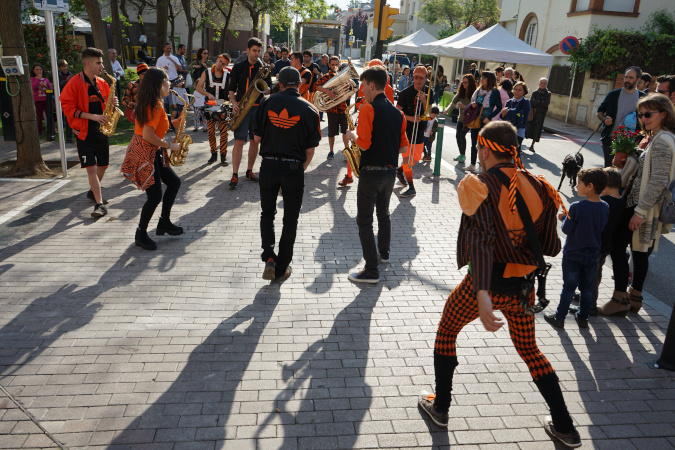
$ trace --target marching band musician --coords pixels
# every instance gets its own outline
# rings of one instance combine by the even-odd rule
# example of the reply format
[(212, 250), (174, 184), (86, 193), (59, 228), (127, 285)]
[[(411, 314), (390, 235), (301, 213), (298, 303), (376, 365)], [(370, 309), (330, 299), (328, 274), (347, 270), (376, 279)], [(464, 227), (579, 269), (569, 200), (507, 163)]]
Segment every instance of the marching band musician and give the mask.
[[(283, 67), (278, 77), (280, 92), (266, 98), (261, 102), (253, 122), (255, 140), (261, 144), (260, 153), (262, 160), (260, 172), (260, 195), (261, 209), (260, 228), (263, 251), (260, 258), (266, 263), (262, 279), (280, 282), (291, 276), (291, 262), (304, 189), (304, 172), (313, 158), (315, 149), (321, 138), (320, 120), (317, 109), (299, 95), (298, 88), (301, 84), (300, 74), (295, 67)], [(274, 223), (277, 207), (277, 200), (280, 189), (282, 194), (284, 209), (283, 226), (277, 255), (274, 251), (275, 241)]]
[[(334, 156), (334, 150), (335, 136), (339, 135), (341, 129), (343, 143), (346, 148), (348, 141), (344, 134), (348, 129), (348, 121), (345, 113), (347, 105), (345, 100), (327, 111), (328, 121), (328, 138), (330, 151), (326, 159), (332, 160)], [(318, 80), (315, 84), (315, 91), (326, 93), (333, 100), (337, 95), (331, 90), (322, 86), (337, 74), (340, 61), (338, 56), (332, 55), (329, 61), (329, 72)]]
[[(180, 180), (169, 164), (169, 156), (167, 150), (174, 152), (180, 151), (180, 143), (171, 143), (163, 139), (169, 127), (169, 122), (164, 110), (162, 99), (170, 94), (170, 82), (167, 73), (161, 68), (155, 67), (148, 69), (140, 85), (137, 101), (134, 135), (128, 146), (121, 170), (124, 176), (147, 194), (147, 199), (142, 208), (139, 222), (135, 237), (135, 244), (146, 250), (156, 250), (156, 243), (148, 236), (147, 228), (157, 206), (162, 202), (162, 210), (156, 231), (157, 236), (167, 234), (174, 236), (183, 234), (183, 228), (175, 225), (170, 221), (171, 210), (181, 184)], [(161, 182), (167, 186), (162, 198)]]
[[(249, 84), (263, 67), (260, 60), (262, 41), (257, 38), (250, 38), (247, 45), (247, 58), (234, 65), (230, 74), (229, 91), (229, 98), (233, 106), (233, 113), (237, 113), (239, 109), (239, 102), (249, 88)], [(265, 93), (261, 93), (255, 102), (254, 106), (250, 109), (238, 128), (234, 131), (233, 162), (233, 174), (229, 186), (232, 190), (238, 186), (238, 172), (244, 144), (251, 138), (249, 149), (246, 179), (252, 182), (258, 182), (258, 178), (252, 171), (258, 152), (258, 143), (254, 142), (252, 133), (250, 129), (251, 121), (255, 114), (259, 103)], [(271, 76), (269, 75), (264, 81), (271, 87)]]
[(410, 142), (408, 150), (403, 156), (402, 164), (397, 171), (397, 176), (400, 183), (405, 186), (410, 186), (407, 190), (399, 195), (401, 197), (414, 197), (416, 193), (413, 182), (413, 176), (412, 167), (421, 159), (424, 148), (424, 132), (426, 128), (426, 121), (422, 121), (420, 116), (424, 115), (429, 84), (427, 82), (427, 71), (424, 66), (418, 65), (413, 72), (413, 85), (405, 89), (399, 93), (397, 108), (403, 111), (407, 124), (407, 137)]
[(136, 105), (136, 100), (138, 88), (145, 72), (150, 67), (145, 63), (139, 63), (137, 66), (137, 74), (139, 78), (137, 80), (128, 83), (122, 103), (126, 107), (125, 112), (125, 116), (130, 122), (135, 122), (135, 117), (134, 112)]
[[(107, 215), (106, 200), (102, 197), (101, 188), (101, 182), (105, 172), (109, 165), (109, 142), (108, 137), (100, 131), (100, 126), (108, 122), (108, 118), (104, 115), (105, 105), (110, 93), (110, 86), (99, 76), (103, 69), (103, 52), (95, 48), (86, 48), (82, 53), (83, 70), (68, 82), (61, 93), (60, 99), (64, 114), (77, 139), (77, 148), (81, 166), (86, 169), (91, 189), (87, 192), (87, 198), (96, 202), (92, 215), (95, 219)], [(114, 97), (114, 105), (118, 106), (118, 98)]]
[(312, 78), (312, 72), (307, 68), (303, 66), (303, 56), (302, 52), (293, 52), (290, 56), (290, 60), (291, 66), (298, 70), (300, 74), (301, 79), (301, 83), (298, 90), (302, 97), (309, 101), (309, 89), (311, 84)]
[[(228, 73), (226, 69), (230, 62), (230, 57), (228, 53), (223, 53), (216, 58), (215, 64), (203, 72), (196, 86), (196, 91), (203, 95), (212, 101), (219, 100), (226, 100), (228, 93), (227, 83)], [(220, 134), (220, 151), (221, 163), (224, 167), (228, 165), (226, 160), (228, 136), (228, 126), (229, 122), (222, 120), (216, 120), (212, 118), (207, 118), (207, 125), (208, 136), (211, 152), (211, 156), (207, 163), (210, 164), (216, 162), (217, 158), (216, 139), (216, 123), (217, 121)]]
[[(363, 84), (361, 84), (358, 90), (357, 97), (358, 101), (355, 106), (355, 110), (359, 111), (363, 105), (369, 101), (365, 96), (363, 89)], [(341, 187), (345, 187), (353, 182), (353, 175), (351, 166), (347, 164), (347, 173), (343, 179), (337, 184)], [(386, 97), (393, 105), (394, 103), (394, 91), (389, 82), (389, 77), (387, 83), (384, 89), (384, 93)], [(380, 66), (385, 67), (380, 59), (374, 59), (369, 62), (368, 67)]]
[[(375, 283), (379, 282), (378, 253), (380, 261), (385, 263), (389, 261), (391, 234), (391, 223), (389, 209), (389, 204), (395, 181), (396, 166), (398, 162), (398, 153), (403, 153), (408, 147), (408, 139), (406, 133), (406, 122), (401, 112), (393, 106), (384, 93), (388, 80), (388, 75), (383, 66), (376, 65), (365, 70), (360, 77), (361, 85), (368, 102), (362, 106), (358, 124), (356, 131), (347, 131), (346, 138), (355, 141), (362, 151), (360, 161), (360, 178), (357, 194), (357, 223), (359, 230), (359, 235), (365, 261), (365, 269), (347, 276), (352, 281), (362, 283)], [(378, 231), (377, 246), (373, 231), (373, 211), (377, 207)]]

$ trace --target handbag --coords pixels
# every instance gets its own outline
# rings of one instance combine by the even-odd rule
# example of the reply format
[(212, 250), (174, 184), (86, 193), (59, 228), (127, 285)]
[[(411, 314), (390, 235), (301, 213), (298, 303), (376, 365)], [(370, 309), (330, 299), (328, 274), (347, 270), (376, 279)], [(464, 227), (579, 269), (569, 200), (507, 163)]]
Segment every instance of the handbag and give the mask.
[(464, 108), (463, 115), (463, 119), (464, 127), (470, 129), (479, 129), (482, 123), (481, 116), (482, 116), (483, 106), (476, 103), (473, 103), (468, 106)]

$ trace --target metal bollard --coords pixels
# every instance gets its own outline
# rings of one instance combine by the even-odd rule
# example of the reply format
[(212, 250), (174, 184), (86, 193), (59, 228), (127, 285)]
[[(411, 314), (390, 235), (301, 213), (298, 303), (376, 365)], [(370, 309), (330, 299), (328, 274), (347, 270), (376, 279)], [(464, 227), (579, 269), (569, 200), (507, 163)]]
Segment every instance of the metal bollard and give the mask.
[(47, 97), (45, 114), (46, 116), (46, 131), (47, 141), (55, 141), (54, 130), (54, 118), (53, 109), (54, 95), (53, 90), (47, 89), (46, 91)]
[(661, 356), (656, 362), (655, 367), (671, 371), (675, 371), (675, 310), (671, 315), (667, 331)]
[(438, 118), (437, 143), (434, 168), (433, 175), (440, 176), (440, 170), (442, 154), (443, 136), (444, 126), (445, 122), (445, 118)]

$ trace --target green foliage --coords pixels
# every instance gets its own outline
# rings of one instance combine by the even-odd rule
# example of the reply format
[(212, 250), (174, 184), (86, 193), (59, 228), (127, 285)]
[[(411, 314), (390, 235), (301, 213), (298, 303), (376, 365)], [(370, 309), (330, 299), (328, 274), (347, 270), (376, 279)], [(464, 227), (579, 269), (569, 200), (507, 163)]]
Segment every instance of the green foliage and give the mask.
[(496, 0), (429, 0), (417, 13), (418, 17), (423, 21), (430, 24), (442, 24), (446, 25), (451, 29), (459, 28), (460, 30), (472, 25), (480, 30), (491, 26), (499, 22), (500, 10), (497, 4)]
[(675, 36), (675, 15), (665, 9), (656, 11), (650, 15), (648, 20), (643, 27), (643, 32), (650, 32), (659, 35), (668, 35)]
[[(46, 37), (45, 25), (23, 25), (24, 37), (29, 66), (35, 63), (40, 63), (51, 76), (54, 72), (51, 66), (49, 48)], [(65, 59), (69, 64), (69, 70), (74, 73), (81, 70), (80, 53), (82, 50), (81, 46), (75, 43), (71, 36), (63, 36), (57, 33), (56, 37), (57, 55), (57, 59)]]
[(577, 72), (590, 71), (591, 77), (599, 79), (615, 79), (617, 75), (624, 72), (627, 67), (634, 65), (641, 67), (645, 71), (657, 75), (675, 72), (675, 36), (630, 30), (618, 30), (613, 28), (601, 29), (595, 27), (587, 38), (581, 39), (579, 48), (571, 55), (570, 60), (576, 67)]

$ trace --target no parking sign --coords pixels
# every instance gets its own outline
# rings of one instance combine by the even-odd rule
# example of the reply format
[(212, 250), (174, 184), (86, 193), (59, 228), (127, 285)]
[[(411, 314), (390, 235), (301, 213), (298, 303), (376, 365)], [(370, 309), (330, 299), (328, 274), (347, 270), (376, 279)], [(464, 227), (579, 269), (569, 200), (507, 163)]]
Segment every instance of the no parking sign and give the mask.
[(561, 40), (559, 47), (560, 50), (563, 54), (568, 55), (576, 50), (579, 46), (579, 42), (577, 38), (573, 36), (568, 36)]

